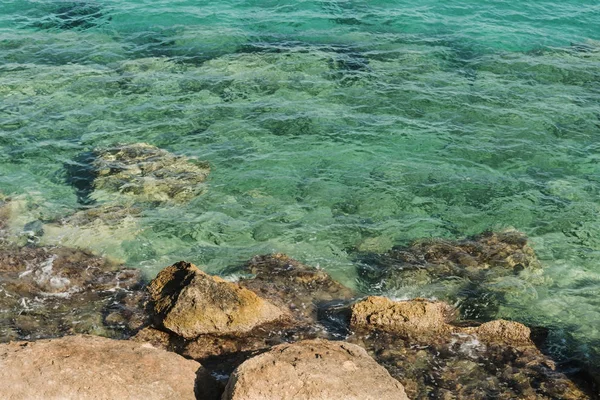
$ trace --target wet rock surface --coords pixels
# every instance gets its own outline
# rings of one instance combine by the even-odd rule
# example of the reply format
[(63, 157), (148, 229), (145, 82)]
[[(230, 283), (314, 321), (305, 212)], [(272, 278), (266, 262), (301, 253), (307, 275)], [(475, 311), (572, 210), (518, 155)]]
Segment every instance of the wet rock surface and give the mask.
[[(288, 390), (289, 386), (253, 382), (239, 393), (235, 391), (245, 370), (264, 378), (277, 375), (278, 369), (271, 366), (261, 368), (258, 360), (291, 343), (317, 339), (337, 340), (335, 346), (360, 345), (399, 382), (410, 399), (440, 398), (465, 399), (585, 399), (594, 398), (591, 378), (569, 375), (536, 347), (541, 341), (525, 326), (516, 322), (495, 320), (481, 324), (460, 319), (459, 312), (446, 303), (421, 299), (399, 301), (373, 296), (356, 301), (357, 294), (335, 281), (322, 270), (305, 265), (282, 254), (256, 256), (234, 271), (245, 277), (234, 283), (207, 275), (191, 264), (181, 262), (166, 268), (144, 289), (138, 270), (131, 270), (86, 252), (60, 247), (0, 247), (0, 340), (37, 339), (81, 332), (123, 338), (137, 332), (132, 341), (177, 353), (202, 363), (202, 383), (197, 394), (202, 398), (218, 399), (230, 380), (226, 396), (255, 396), (254, 390)], [(293, 363), (285, 360), (280, 366), (291, 374), (290, 380), (299, 384), (296, 398), (317, 398), (317, 380), (309, 371), (321, 371), (310, 366), (315, 353), (304, 349)], [(337, 356), (332, 356), (338, 367), (324, 366), (322, 376), (337, 377), (344, 383)], [(245, 362), (256, 363), (254, 368), (242, 369)], [(363, 374), (355, 382), (366, 382)]]
[[(516, 322), (496, 320), (481, 324), (462, 320), (457, 310), (445, 303), (421, 299), (399, 301), (373, 296), (357, 301), (355, 293), (334, 281), (325, 272), (305, 265), (282, 254), (273, 254), (255, 257), (236, 271), (252, 275), (239, 280), (239, 285), (249, 289), (287, 312), (289, 317), (260, 325), (247, 332), (215, 332), (190, 339), (174, 334), (158, 324), (144, 328), (133, 339), (148, 342), (199, 361), (211, 374), (220, 390), (224, 390), (230, 375), (243, 363), (269, 353), (275, 346), (315, 339), (337, 340), (356, 344), (364, 348), (402, 384), (410, 399), (439, 398), (472, 399), (500, 398), (551, 399), (588, 399), (592, 390), (590, 382), (573, 380), (562, 372), (561, 368), (541, 352), (533, 341), (530, 329)], [(270, 385), (263, 384), (267, 391)]]
[(92, 164), (94, 180), (91, 184), (94, 191), (91, 196), (96, 199), (102, 198), (104, 193), (119, 193), (135, 199), (137, 201), (186, 203), (205, 189), (203, 183), (206, 179), (210, 170), (206, 163), (193, 162), (186, 157), (176, 155), (154, 146), (142, 143), (138, 143), (95, 150)]
[(348, 343), (323, 340), (310, 340), (276, 346), (267, 352), (242, 363), (232, 375), (223, 395), (223, 400), (245, 399), (246, 400), (273, 398), (290, 399), (366, 399), (380, 400), (389, 399), (399, 400), (408, 399), (400, 383), (392, 378), (386, 370), (375, 362), (363, 348)]
[(154, 348), (148, 344), (142, 344), (129, 341), (114, 340), (93, 336), (77, 336), (31, 342), (16, 342), (8, 344), (0, 344), (0, 397), (4, 399), (188, 399), (196, 399), (195, 384), (202, 368), (200, 364), (173, 353)]
[(451, 307), (441, 302), (431, 302), (420, 299), (396, 302), (381, 297), (370, 297), (352, 305), (351, 325), (354, 331), (346, 340), (366, 348), (372, 356), (403, 384), (409, 397), (413, 399), (433, 398), (474, 399), (498, 398), (503, 399), (590, 399), (591, 387), (580, 388), (568, 377), (558, 370), (554, 362), (537, 348), (532, 339), (530, 329), (516, 322), (497, 320), (474, 326), (465, 326), (446, 317)]
[(298, 323), (313, 323), (318, 317), (319, 309), (331, 302), (337, 302), (351, 299), (355, 295), (352, 290), (333, 280), (325, 271), (305, 265), (281, 253), (257, 256), (243, 266), (243, 271), (252, 274), (253, 278), (240, 280), (240, 284), (281, 307), (289, 308)]
[(359, 271), (360, 280), (368, 292), (374, 288), (382, 293), (397, 291), (412, 287), (436, 286), (439, 293), (430, 293), (434, 296), (441, 295), (450, 302), (460, 302), (460, 309), (465, 317), (485, 320), (493, 318), (505, 294), (502, 285), (493, 285), (505, 277), (516, 276), (523, 270), (536, 270), (542, 268), (533, 250), (527, 243), (527, 239), (521, 232), (510, 230), (501, 233), (488, 232), (469, 238), (457, 241), (438, 239), (431, 239), (418, 241), (407, 247), (398, 246), (382, 254), (362, 253)]
[(142, 284), (140, 270), (128, 269), (87, 252), (63, 247), (5, 246), (0, 248), (0, 341), (46, 338), (76, 333), (91, 333), (105, 336), (120, 337), (127, 337), (142, 325), (145, 318), (142, 305), (145, 300), (145, 292), (140, 290)]

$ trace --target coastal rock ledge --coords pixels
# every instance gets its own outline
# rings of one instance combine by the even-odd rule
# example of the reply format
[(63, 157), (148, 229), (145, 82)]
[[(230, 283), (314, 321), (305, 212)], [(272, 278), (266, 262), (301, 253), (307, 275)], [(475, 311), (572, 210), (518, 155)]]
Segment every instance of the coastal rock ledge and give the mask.
[(0, 398), (13, 400), (52, 399), (70, 400), (131, 399), (157, 400), (162, 399), (196, 399), (195, 386), (197, 376), (201, 376), (202, 367), (199, 363), (184, 358), (176, 354), (155, 348), (148, 344), (81, 335), (31, 342), (14, 342), (0, 345)]
[(317, 339), (275, 346), (269, 351), (246, 361), (237, 368), (232, 375), (221, 400), (295, 399), (300, 400), (333, 399), (360, 400), (408, 400), (401, 384), (397, 381), (359, 346), (344, 342), (339, 342)]

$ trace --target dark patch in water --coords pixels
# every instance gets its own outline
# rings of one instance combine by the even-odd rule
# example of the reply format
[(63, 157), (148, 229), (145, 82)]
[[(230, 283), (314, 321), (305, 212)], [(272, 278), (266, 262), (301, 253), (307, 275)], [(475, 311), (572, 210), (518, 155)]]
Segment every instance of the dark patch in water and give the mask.
[(296, 41), (260, 41), (245, 44), (239, 47), (236, 52), (242, 54), (247, 53), (251, 54), (256, 53), (260, 54), (267, 53), (282, 53), (290, 51), (298, 53), (307, 53), (319, 51), (331, 54), (330, 67), (335, 70), (345, 72), (368, 71), (368, 58), (358, 49), (350, 46), (340, 45), (317, 45)]
[(56, 8), (51, 10), (47, 15), (32, 23), (31, 27), (47, 30), (84, 30), (96, 27), (106, 22), (111, 20), (111, 17), (105, 17), (106, 11), (101, 5), (95, 2), (79, 1), (74, 2), (61, 2), (56, 4)]
[(79, 154), (71, 161), (64, 164), (64, 166), (66, 173), (66, 182), (74, 187), (77, 197), (79, 203), (86, 205), (93, 204), (94, 200), (89, 197), (94, 190), (93, 183), (97, 176), (96, 172), (92, 165), (95, 158), (94, 153), (90, 151)]
[(238, 47), (236, 53), (244, 54), (281, 53), (293, 50), (300, 53), (309, 53), (311, 45), (298, 41), (270, 41), (266, 40), (264, 41), (258, 41), (244, 44)]
[(345, 25), (363, 25), (364, 23), (358, 19), (356, 18), (351, 17), (349, 18), (336, 18), (332, 20), (338, 24)]
[(370, 71), (368, 58), (358, 50), (350, 47), (341, 46), (339, 47), (334, 47), (330, 50), (334, 51), (334, 55), (330, 61), (330, 68), (333, 70), (332, 77), (342, 85), (350, 85), (361, 79), (364, 75)]

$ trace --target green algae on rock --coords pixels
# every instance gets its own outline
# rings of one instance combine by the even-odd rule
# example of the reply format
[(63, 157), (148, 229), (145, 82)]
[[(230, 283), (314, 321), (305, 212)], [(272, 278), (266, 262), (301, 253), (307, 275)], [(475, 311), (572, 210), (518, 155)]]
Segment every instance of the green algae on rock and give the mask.
[(184, 203), (189, 201), (205, 189), (204, 183), (209, 173), (210, 169), (206, 163), (194, 163), (186, 157), (175, 155), (167, 151), (148, 144), (138, 143), (95, 150), (95, 159), (92, 164), (96, 175), (93, 184), (94, 191), (92, 196), (95, 200), (110, 199), (116, 194), (121, 194), (137, 201), (165, 203), (165, 202)]

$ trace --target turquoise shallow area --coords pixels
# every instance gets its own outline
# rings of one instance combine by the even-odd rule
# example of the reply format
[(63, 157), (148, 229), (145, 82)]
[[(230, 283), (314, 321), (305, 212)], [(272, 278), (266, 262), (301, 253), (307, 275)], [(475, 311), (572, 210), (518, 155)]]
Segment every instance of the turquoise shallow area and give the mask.
[[(459, 238), (489, 229), (515, 228), (526, 233), (545, 267), (542, 275), (525, 273), (504, 282), (508, 296), (498, 316), (552, 328), (554, 352), (578, 358), (600, 357), (600, 103), (600, 5), (595, 1), (421, 1), (313, 1), (45, 1), (5, 0), (0, 3), (0, 191), (20, 200), (21, 226), (35, 220), (51, 223), (82, 208), (64, 168), (88, 150), (117, 143), (143, 142), (211, 163), (207, 192), (186, 205), (144, 208), (134, 229), (124, 228), (117, 236), (99, 228), (70, 231), (46, 230), (47, 243), (77, 244), (141, 268), (150, 276), (169, 263), (185, 258), (216, 272), (259, 253), (279, 251), (325, 269), (350, 286), (355, 284), (356, 249), (379, 251), (423, 237)], [(403, 297), (428, 293), (412, 288), (391, 295)]]

